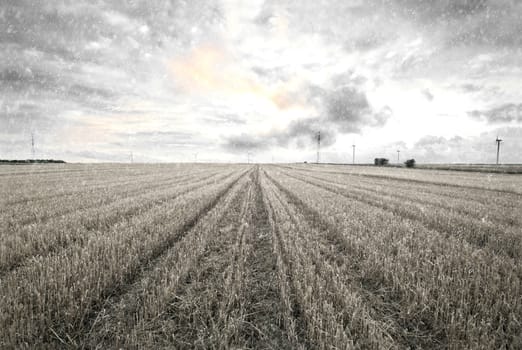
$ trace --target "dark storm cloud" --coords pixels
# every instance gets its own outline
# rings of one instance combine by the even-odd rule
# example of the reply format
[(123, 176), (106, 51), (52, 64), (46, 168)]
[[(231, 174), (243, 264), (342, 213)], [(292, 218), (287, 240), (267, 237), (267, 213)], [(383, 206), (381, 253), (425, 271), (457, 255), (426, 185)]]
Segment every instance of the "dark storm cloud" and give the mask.
[(483, 120), (491, 124), (505, 123), (509, 123), (513, 122), (518, 123), (522, 123), (522, 104), (509, 103), (487, 110), (476, 110), (469, 112), (469, 115), (474, 118), (479, 120)]

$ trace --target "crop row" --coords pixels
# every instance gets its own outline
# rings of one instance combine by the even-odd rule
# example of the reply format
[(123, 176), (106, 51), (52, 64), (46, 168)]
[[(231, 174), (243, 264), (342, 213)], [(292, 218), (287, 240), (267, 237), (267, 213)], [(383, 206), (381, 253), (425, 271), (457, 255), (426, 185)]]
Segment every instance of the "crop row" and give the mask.
[[(11, 231), (15, 227), (34, 223), (38, 223), (58, 216), (62, 216), (71, 212), (85, 209), (106, 204), (121, 198), (132, 197), (162, 188), (166, 188), (192, 182), (199, 179), (203, 180), (219, 173), (192, 173), (175, 176), (164, 174), (163, 177), (153, 176), (149, 174), (140, 178), (134, 178), (130, 180), (121, 179), (109, 184), (101, 184), (102, 181), (92, 186), (78, 186), (84, 190), (76, 190), (71, 193), (62, 193), (51, 198), (39, 198), (6, 205), (2, 213), (0, 213), (0, 222), (2, 222), (2, 229)], [(53, 205), (48, 204), (52, 201)]]
[(2, 278), (0, 288), (0, 308), (1, 344), (30, 344), (51, 342), (57, 339), (72, 342), (85, 332), (84, 327), (103, 305), (103, 301), (114, 294), (119, 294), (126, 285), (132, 284), (145, 264), (161, 255), (184, 236), (189, 229), (229, 191), (244, 174), (237, 172), (234, 176), (225, 178), (220, 182), (196, 185), (189, 191), (178, 192), (170, 198), (168, 193), (162, 201), (145, 210), (138, 209), (125, 220), (121, 220), (122, 213), (117, 211), (117, 223), (99, 227), (79, 241), (70, 243), (54, 254), (35, 256), (23, 266), (6, 274)]
[(420, 205), (426, 204), (439, 206), (466, 216), (470, 215), (485, 221), (491, 221), (503, 225), (522, 225), (522, 219), (518, 213), (522, 208), (522, 195), (477, 189), (466, 189), (455, 186), (412, 183), (402, 180), (380, 179), (370, 178), (348, 174), (309, 173), (297, 170), (289, 173), (296, 175), (301, 175), (310, 180), (321, 180), (346, 187), (353, 191), (359, 190), (382, 196), (389, 196), (409, 202), (414, 202)]
[(81, 210), (72, 211), (69, 215), (54, 218), (45, 222), (13, 228), (2, 234), (2, 243), (0, 247), (0, 271), (10, 270), (18, 266), (26, 259), (36, 254), (45, 254), (49, 252), (56, 252), (73, 243), (81, 244), (90, 238), (91, 233), (97, 234), (117, 225), (123, 225), (135, 216), (142, 215), (184, 194), (202, 187), (212, 184), (216, 181), (221, 182), (234, 175), (230, 172), (217, 177), (205, 178), (187, 183), (176, 184), (166, 188), (160, 188), (140, 195), (120, 198), (103, 205)]
[(309, 164), (305, 166), (301, 165), (284, 166), (285, 168), (305, 170), (311, 173), (322, 173), (346, 175), (347, 174), (373, 179), (404, 181), (410, 183), (430, 184), (435, 185), (457, 187), (464, 189), (479, 189), (509, 193), (522, 194), (522, 179), (519, 175), (505, 174), (477, 173), (446, 171), (442, 170), (412, 169), (407, 169), (367, 166), (349, 166), (345, 167)]
[[(295, 222), (306, 220), (326, 230), (321, 236), (329, 235), (334, 237), (330, 252), (323, 256), (310, 259), (309, 267), (303, 267), (303, 273), (312, 266), (322, 266), (321, 261), (337, 261), (339, 270), (325, 284), (332, 285), (335, 276), (353, 276), (355, 283), (339, 282), (338, 288), (349, 285), (362, 286), (363, 305), (373, 320), (380, 323), (376, 330), (386, 330), (381, 333), (385, 339), (388, 334), (397, 346), (417, 346), (460, 348), (491, 348), (514, 347), (521, 342), (519, 316), (522, 311), (519, 297), (521, 289), (521, 268), (511, 260), (476, 247), (445, 233), (427, 228), (420, 221), (404, 218), (387, 209), (375, 206), (284, 175), (273, 170), (268, 172), (269, 179), (283, 196), (282, 203), (290, 203), (303, 213)], [(318, 235), (305, 228), (288, 228), (289, 234), (299, 230), (301, 235), (290, 241), (301, 241)], [(364, 335), (358, 337), (351, 335), (350, 339), (366, 339), (364, 331), (369, 327), (355, 327), (355, 333)], [(316, 268), (315, 276), (327, 276), (328, 267)], [(302, 284), (302, 288), (313, 288), (312, 280)], [(313, 244), (306, 248), (302, 248), (303, 255), (313, 250)], [(335, 334), (334, 323), (324, 334)], [(304, 309), (313, 309), (313, 304)]]
[(426, 201), (419, 203), (415, 197), (407, 198), (384, 194), (373, 190), (353, 188), (350, 184), (337, 184), (326, 181), (289, 174), (285, 174), (290, 177), (341, 195), (347, 198), (366, 203), (370, 205), (390, 211), (400, 217), (421, 222), (427, 228), (465, 240), (471, 244), (488, 249), (502, 255), (517, 259), (522, 253), (522, 238), (518, 227), (493, 223), (482, 218), (463, 214), (455, 209), (451, 201), (449, 206), (435, 203)]

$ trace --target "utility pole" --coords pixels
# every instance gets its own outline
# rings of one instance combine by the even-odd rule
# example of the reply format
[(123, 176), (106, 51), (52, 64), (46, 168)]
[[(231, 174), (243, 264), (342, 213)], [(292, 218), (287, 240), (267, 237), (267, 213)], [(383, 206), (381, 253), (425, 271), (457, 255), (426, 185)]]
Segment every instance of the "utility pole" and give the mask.
[(35, 145), (34, 138), (34, 134), (32, 131), (31, 136), (31, 150), (32, 158), (34, 161), (35, 157)]
[(247, 163), (250, 164), (250, 152), (248, 152), (247, 155)]
[(501, 142), (502, 142), (504, 141), (497, 136), (496, 142), (497, 144), (497, 151), (496, 164), (499, 165), (499, 158), (500, 146)]
[(130, 155), (130, 163), (133, 163), (133, 153), (131, 150)]
[(397, 150), (397, 164), (400, 164), (400, 150)]
[(354, 166), (355, 162), (355, 149), (356, 145), (352, 145), (353, 150), (352, 159), (352, 163)]
[(317, 159), (316, 163), (318, 164), (320, 161), (320, 147), (321, 137), (320, 130), (317, 135)]
[(194, 153), (194, 160), (196, 164), (197, 162), (198, 153)]

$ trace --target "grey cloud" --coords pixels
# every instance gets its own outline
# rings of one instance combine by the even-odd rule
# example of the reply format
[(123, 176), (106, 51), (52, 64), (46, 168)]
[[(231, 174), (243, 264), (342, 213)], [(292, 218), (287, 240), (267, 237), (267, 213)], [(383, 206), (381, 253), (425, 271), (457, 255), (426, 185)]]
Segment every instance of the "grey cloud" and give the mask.
[(169, 131), (140, 132), (118, 133), (114, 134), (114, 139), (120, 140), (117, 143), (131, 149), (152, 150), (150, 149), (171, 151), (178, 149), (193, 149), (193, 148), (207, 145), (207, 140), (202, 139), (201, 135), (185, 132)]
[[(486, 82), (482, 83), (468, 83), (456, 85), (447, 85), (448, 88), (457, 90), (457, 92), (462, 93), (473, 95), (473, 97), (482, 101), (489, 102), (494, 102), (506, 100), (511, 98), (509, 91), (495, 85), (487, 84)], [(478, 114), (471, 111), (470, 115), (474, 114), (478, 116)]]
[(434, 97), (432, 93), (431, 93), (429, 89), (426, 89), (422, 90), (422, 93), (427, 100), (429, 101), (433, 101)]
[(185, 144), (191, 143), (195, 136), (189, 133), (179, 132), (166, 131), (162, 132), (158, 131), (159, 132), (140, 132), (124, 134), (120, 133), (119, 136), (125, 136), (134, 143), (138, 142), (150, 144), (155, 144), (159, 146)]
[[(13, 106), (24, 101), (29, 101), (41, 109), (32, 112), (34, 116), (41, 115), (52, 117), (58, 113), (71, 110), (96, 114), (117, 110), (119, 98), (140, 96), (143, 100), (150, 92), (146, 84), (161, 78), (153, 66), (164, 58), (165, 52), (161, 51), (166, 45), (168, 50), (193, 44), (197, 35), (206, 35), (222, 18), (219, 7), (201, 0), (187, 2), (179, 0), (147, 1), (133, 1), (107, 0), (94, 2), (83, 0), (73, 2), (62, 0), (50, 2), (42, 0), (5, 0), (0, 7), (0, 90)], [(17, 118), (18, 114), (11, 112), (9, 119)], [(191, 33), (196, 26), (200, 28), (197, 34)], [(148, 61), (145, 54), (149, 55), (154, 61)], [(150, 98), (156, 98), (157, 92)]]
[(5, 102), (0, 104), (0, 129), (12, 137), (19, 134), (29, 133), (34, 130), (48, 131), (51, 130), (60, 123), (59, 119), (55, 117), (54, 112), (50, 109), (45, 110), (36, 104), (26, 103), (14, 104)]
[(265, 150), (273, 145), (273, 138), (271, 137), (266, 138), (243, 133), (241, 134), (228, 137), (223, 145), (224, 148), (229, 151), (235, 153), (242, 153), (246, 151), (256, 151)]
[(460, 144), (463, 140), (463, 138), (459, 136), (449, 139), (444, 138), (446, 137), (439, 136), (427, 135), (418, 140), (415, 144), (414, 147), (437, 147), (443, 145), (446, 147), (450, 146), (452, 144)]
[(449, 138), (438, 136), (432, 136), (428, 135), (423, 137), (416, 142), (411, 149), (405, 151), (421, 163), (449, 163), (453, 162), (466, 163), (491, 163), (495, 162), (496, 154), (496, 145), (495, 140), (498, 135), (504, 140), (501, 151), (501, 163), (518, 163), (522, 162), (522, 155), (519, 150), (522, 149), (522, 127), (513, 127), (509, 128), (501, 128), (485, 132), (475, 137), (463, 137), (457, 136)]
[(463, 84), (459, 87), (465, 92), (472, 93), (480, 91), (484, 88), (483, 87), (475, 84), (469, 83), (465, 84)]
[[(407, 16), (411, 16), (423, 20), (435, 20), (449, 18), (460, 18), (476, 14), (481, 12), (487, 10), (489, 0), (440, 0), (436, 1), (428, 0), (396, 0), (392, 1), (398, 9), (401, 9)], [(387, 4), (391, 2), (387, 0), (381, 0), (380, 3)]]
[(350, 87), (343, 87), (343, 88), (325, 93), (324, 101), (325, 109), (325, 121), (331, 124), (337, 131), (345, 133), (359, 133), (363, 127), (380, 127), (384, 125), (391, 116), (392, 112), (390, 108), (386, 107), (379, 111), (375, 111), (371, 108), (365, 95), (363, 92)]
[(521, 47), (522, 39), (519, 34), (522, 29), (520, 18), (522, 11), (522, 4), (516, 1), (502, 0), (443, 0), (439, 1), (421, 0), (396, 0), (391, 2), (394, 9), (400, 12), (406, 20), (412, 20), (427, 30), (443, 33), (447, 46), (470, 46), (474, 44), (478, 44), (493, 47)]
[(67, 157), (71, 157), (76, 159), (81, 158), (82, 160), (93, 161), (116, 162), (129, 162), (129, 155), (125, 152), (106, 152), (87, 150), (79, 151), (76, 152), (68, 151), (62, 153)]
[(318, 133), (320, 130), (321, 144), (324, 148), (335, 144), (336, 132), (329, 127), (322, 124), (320, 118), (309, 118), (307, 119), (292, 121), (285, 130), (275, 130), (261, 135), (241, 134), (228, 137), (222, 147), (233, 153), (242, 153), (246, 151), (263, 151), (275, 146), (278, 147), (286, 147), (293, 146), (301, 149), (317, 145)]
[(365, 94), (352, 88), (342, 88), (330, 92), (326, 92), (324, 100), (325, 104), (327, 120), (339, 126), (340, 131), (347, 132), (356, 132), (360, 131), (360, 127), (365, 124), (364, 118), (369, 114), (370, 108)]
[(20, 90), (25, 91), (29, 89), (44, 89), (57, 84), (57, 79), (53, 75), (41, 70), (32, 70), (28, 67), (7, 67), (0, 71), (0, 89), (6, 89), (20, 91)]
[[(378, 47), (398, 37), (395, 31), (381, 30), (395, 22), (395, 11), (386, 11), (391, 7), (378, 1), (346, 1), (326, 0), (299, 2), (287, 0), (266, 0), (263, 7), (258, 16), (258, 24), (270, 27), (272, 18), (282, 16), (289, 20), (291, 30), (300, 33), (310, 33), (317, 34), (341, 44), (348, 50), (367, 51)], [(346, 30), (348, 22), (351, 30)]]
[(221, 125), (226, 124), (244, 125), (246, 124), (246, 120), (237, 115), (229, 113), (218, 113), (209, 117), (205, 117), (201, 120), (208, 123), (217, 124)]
[(491, 124), (502, 123), (509, 123), (513, 122), (518, 123), (522, 123), (522, 104), (509, 103), (487, 110), (475, 110), (468, 113), (473, 118), (486, 121)]
[(277, 141), (277, 145), (283, 147), (288, 146), (293, 140), (298, 148), (303, 148), (318, 144), (317, 143), (318, 132), (320, 132), (321, 141), (321, 145), (325, 147), (333, 145), (336, 139), (336, 131), (329, 125), (322, 122), (321, 118), (310, 118), (306, 119), (292, 121), (285, 131), (274, 134), (274, 137)]
[(522, 25), (520, 18), (522, 11), (522, 7), (518, 7), (497, 9), (476, 16), (472, 19), (465, 21), (460, 21), (452, 25), (448, 34), (447, 42), (448, 46), (460, 46), (458, 45), (468, 46), (471, 44), (477, 44), (492, 47), (513, 47), (518, 48), (522, 47), (522, 39), (519, 34), (522, 29)]
[(321, 87), (313, 85), (308, 86), (303, 92), (307, 97), (308, 102), (316, 107), (320, 114), (316, 117), (294, 120), (283, 130), (276, 130), (260, 135), (243, 134), (227, 137), (223, 146), (227, 150), (237, 152), (266, 149), (272, 146), (285, 147), (293, 146), (299, 148), (314, 147), (317, 143), (317, 133), (321, 131), (321, 145), (327, 147), (335, 144), (337, 133), (360, 133), (364, 127), (382, 127), (392, 115), (391, 109), (387, 107), (377, 111), (371, 107), (365, 94), (359, 86), (366, 80), (362, 77), (354, 76), (350, 71), (345, 74), (332, 77), (328, 87)]
[[(404, 37), (403, 30), (407, 30), (406, 35), (411, 34), (412, 26), (421, 35), (437, 46), (439, 38), (442, 38), (445, 48), (479, 45), (483, 47), (522, 47), (522, 20), (522, 3), (518, 1), (503, 0), (370, 0), (362, 2), (326, 0), (305, 3), (289, 1), (266, 0), (260, 18), (268, 19), (281, 13), (290, 18), (291, 27), (297, 31), (318, 34), (343, 45), (348, 51), (364, 51), (384, 46)], [(411, 57), (409, 62), (405, 62), (402, 69), (408, 69), (409, 65), (418, 63)], [(262, 25), (269, 25), (270, 21), (264, 20)], [(350, 23), (350, 30), (346, 30), (346, 23)]]
[(408, 150), (408, 154), (410, 154), (418, 161), (425, 163), (433, 163), (454, 161), (461, 162), (477, 162), (477, 152), (473, 150), (473, 141), (465, 139), (461, 137), (446, 138), (444, 137), (427, 135), (423, 137), (416, 142), (411, 150)]

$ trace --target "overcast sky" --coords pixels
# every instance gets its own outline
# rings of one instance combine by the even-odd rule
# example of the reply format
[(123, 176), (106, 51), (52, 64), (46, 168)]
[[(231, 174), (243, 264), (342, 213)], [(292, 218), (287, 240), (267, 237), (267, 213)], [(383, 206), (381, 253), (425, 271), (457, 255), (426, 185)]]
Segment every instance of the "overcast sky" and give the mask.
[(396, 162), (398, 149), (402, 160), (413, 158), (420, 162), (495, 162), (497, 134), (502, 139), (501, 162), (522, 163), (522, 0), (309, 0), (251, 0), (247, 1), (161, 0), (1, 0), (0, 11), (0, 158), (31, 158), (31, 133), (35, 140), (37, 158), (52, 158), (70, 161), (129, 161), (131, 151), (135, 161), (246, 161), (248, 152), (254, 161), (315, 161), (317, 131), (322, 133), (321, 161), (352, 162), (352, 144), (356, 145), (356, 162), (370, 162), (376, 157), (387, 157)]

